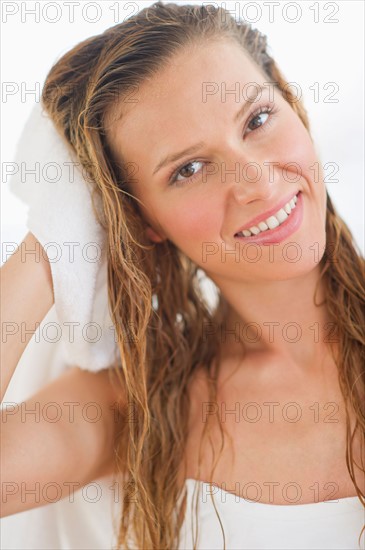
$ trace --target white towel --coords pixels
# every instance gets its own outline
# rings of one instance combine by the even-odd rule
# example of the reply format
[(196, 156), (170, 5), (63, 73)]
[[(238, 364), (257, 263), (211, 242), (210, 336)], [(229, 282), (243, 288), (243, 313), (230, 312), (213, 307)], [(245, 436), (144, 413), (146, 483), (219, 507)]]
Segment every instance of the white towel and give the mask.
[(80, 164), (57, 131), (53, 123), (40, 104), (36, 104), (26, 124), (18, 143), (15, 160), (17, 171), (9, 181), (9, 188), (17, 197), (28, 205), (27, 227), (34, 235), (46, 251), (50, 261), (52, 275), (59, 336), (63, 346), (66, 365), (95, 371), (109, 366), (117, 353), (114, 326), (109, 313), (107, 287), (107, 264), (105, 251), (106, 237), (104, 230), (97, 221), (92, 208), (90, 184), (84, 179)]
[[(50, 262), (54, 288), (55, 301), (28, 344), (20, 360), (4, 397), (4, 403), (19, 402), (27, 399), (69, 367), (76, 366), (94, 371), (110, 366), (117, 349), (114, 336), (113, 324), (109, 314), (107, 287), (107, 266), (105, 252), (105, 236), (103, 228), (98, 224), (93, 213), (89, 185), (75, 166), (73, 182), (69, 177), (71, 164), (76, 162), (46, 113), (36, 104), (18, 142), (15, 160), (17, 171), (9, 182), (10, 190), (28, 206), (27, 226), (47, 251), (48, 243), (56, 243), (57, 247), (48, 247), (49, 256), (55, 258), (58, 249), (58, 261)], [(74, 500), (67, 498), (54, 503), (0, 519), (1, 548), (5, 550), (19, 548), (23, 550), (60, 549), (106, 550), (115, 546), (112, 522), (114, 513), (118, 517), (119, 500), (115, 501), (111, 475), (92, 483), (88, 494), (87, 488), (75, 492)], [(97, 262), (88, 262), (80, 252), (89, 243), (95, 243), (103, 253)], [(70, 246), (64, 243), (80, 243), (74, 248), (75, 260), (69, 255)], [(26, 174), (26, 170), (34, 169), (43, 176), (37, 181), (33, 174)], [(74, 338), (70, 338), (69, 322), (75, 323)], [(96, 486), (100, 495), (95, 502), (94, 495)], [(61, 338), (55, 338), (55, 326)], [(99, 331), (91, 331), (94, 325)], [(93, 250), (90, 245), (90, 259)]]

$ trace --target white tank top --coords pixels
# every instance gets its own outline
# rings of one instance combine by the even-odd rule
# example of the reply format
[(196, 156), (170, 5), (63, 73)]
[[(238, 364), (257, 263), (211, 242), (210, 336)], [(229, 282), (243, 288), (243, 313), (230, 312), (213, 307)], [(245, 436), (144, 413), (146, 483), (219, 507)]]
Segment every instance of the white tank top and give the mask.
[[(364, 532), (358, 545), (358, 538), (365, 521), (365, 510), (358, 497), (349, 497), (331, 501), (295, 505), (272, 505), (251, 501), (241, 498), (214, 485), (192, 479), (186, 479), (188, 504), (187, 510), (181, 532), (181, 543), (179, 549), (192, 549), (197, 524), (194, 504), (198, 493), (198, 529), (197, 548), (213, 550), (217, 549), (238, 550), (285, 550), (360, 549), (364, 549)], [(216, 509), (221, 517), (219, 521)], [(224, 539), (222, 527), (225, 533)]]
[[(194, 502), (198, 488), (198, 536), (196, 549), (201, 550), (225, 549), (230, 550), (298, 550), (346, 549), (357, 550), (364, 549), (364, 533), (358, 545), (358, 538), (365, 520), (364, 509), (358, 497), (343, 498), (336, 501), (299, 505), (274, 505), (248, 501), (202, 481), (186, 479), (187, 507), (181, 530), (179, 550), (192, 550), (196, 525)], [(116, 492), (111, 484), (111, 477), (86, 485), (82, 491), (77, 491), (72, 500), (64, 499), (46, 506), (1, 519), (1, 550), (57, 550), (111, 550), (115, 543), (112, 525), (112, 514), (117, 522), (120, 509)], [(212, 499), (212, 493), (220, 518), (220, 524)], [(221, 526), (221, 522), (225, 532), (225, 547)]]

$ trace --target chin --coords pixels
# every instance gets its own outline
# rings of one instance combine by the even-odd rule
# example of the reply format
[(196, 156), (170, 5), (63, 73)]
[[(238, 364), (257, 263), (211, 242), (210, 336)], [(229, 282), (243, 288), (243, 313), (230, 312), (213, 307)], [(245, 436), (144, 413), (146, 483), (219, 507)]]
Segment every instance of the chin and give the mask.
[[(255, 277), (256, 281), (262, 280), (263, 281), (288, 280), (306, 275), (316, 269), (323, 257), (326, 243), (326, 235), (324, 229), (316, 231), (314, 229), (308, 234), (302, 235), (303, 231), (281, 243), (271, 246), (262, 247), (262, 255), (259, 262), (251, 264), (252, 268), (250, 276)], [(247, 263), (247, 273), (249, 268)]]

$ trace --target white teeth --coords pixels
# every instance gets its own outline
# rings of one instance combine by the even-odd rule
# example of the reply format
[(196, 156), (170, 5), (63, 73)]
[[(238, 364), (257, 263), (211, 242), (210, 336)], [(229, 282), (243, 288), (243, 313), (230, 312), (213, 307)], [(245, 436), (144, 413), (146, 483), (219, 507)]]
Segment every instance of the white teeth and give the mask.
[(290, 214), (291, 210), (292, 210), (289, 203), (287, 203), (284, 207), (285, 212), (288, 214)]
[(262, 231), (264, 231), (268, 229), (268, 225), (264, 222), (260, 222), (258, 225), (259, 229)]
[(286, 213), (284, 209), (281, 209), (276, 213), (276, 217), (281, 224), (286, 219), (288, 218), (288, 214)]
[(267, 226), (268, 224), (269, 229), (273, 229), (279, 226), (280, 224), (278, 220), (275, 216), (271, 216), (266, 220)]
[(264, 221), (260, 222), (256, 225), (237, 233), (245, 237), (247, 237), (258, 234), (269, 229), (274, 229), (286, 220), (292, 211), (295, 207), (297, 202), (297, 196), (294, 196), (291, 200), (282, 207), (276, 214), (271, 216)]

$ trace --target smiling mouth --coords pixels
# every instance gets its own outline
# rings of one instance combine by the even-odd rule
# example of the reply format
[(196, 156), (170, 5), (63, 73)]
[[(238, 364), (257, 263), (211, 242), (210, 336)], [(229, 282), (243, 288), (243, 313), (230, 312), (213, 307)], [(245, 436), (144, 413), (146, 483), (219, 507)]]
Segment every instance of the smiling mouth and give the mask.
[(286, 203), (275, 213), (269, 216), (258, 223), (241, 230), (234, 235), (236, 237), (248, 237), (259, 234), (264, 232), (269, 231), (278, 227), (290, 217), (291, 213), (295, 209), (298, 198), (299, 192), (295, 195)]

